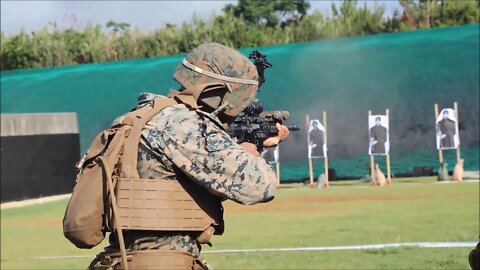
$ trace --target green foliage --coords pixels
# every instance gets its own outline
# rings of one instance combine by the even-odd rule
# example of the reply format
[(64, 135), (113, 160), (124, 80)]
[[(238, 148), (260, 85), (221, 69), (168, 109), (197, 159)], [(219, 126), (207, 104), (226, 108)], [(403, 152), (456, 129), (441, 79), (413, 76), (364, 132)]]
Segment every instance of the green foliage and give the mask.
[(333, 19), (336, 33), (341, 36), (350, 36), (366, 34), (374, 34), (384, 32), (385, 25), (384, 27), (383, 17), (385, 9), (383, 5), (376, 8), (373, 11), (367, 8), (365, 1), (363, 7), (357, 7), (357, 0), (352, 0), (350, 1), (343, 1), (338, 9), (335, 4), (332, 4)]
[(123, 31), (127, 30), (130, 26), (130, 24), (126, 23), (118, 23), (111, 20), (106, 24), (107, 29), (108, 28), (112, 28), (112, 31), (116, 33), (116, 32)]
[(300, 21), (307, 14), (307, 10), (310, 8), (310, 4), (305, 0), (273, 0), (269, 1), (257, 0), (239, 0), (237, 5), (229, 4), (225, 6), (224, 11), (227, 13), (231, 13), (238, 18), (242, 18), (249, 23), (257, 25), (264, 25), (270, 27), (278, 26), (281, 21), (282, 23), (282, 27), (290, 23)]
[[(4, 38), (2, 32), (1, 57), (2, 69), (10, 69), (14, 68), (17, 69), (30, 68), (34, 67), (34, 62), (38, 60), (34, 55), (34, 51), (31, 46), (30, 36), (28, 35), (22, 30), (19, 34), (8, 38)], [(8, 39), (8, 42), (2, 42), (7, 39)]]
[(37, 32), (26, 33), (22, 30), (18, 35), (6, 36), (1, 32), (0, 70), (24, 69), (130, 59), (162, 56), (187, 52), (204, 42), (218, 42), (235, 48), (261, 46), (363, 35), (467, 24), (479, 22), (479, 0), (399, 0), (403, 10), (403, 14), (396, 10), (391, 18), (385, 16), (385, 7), (381, 5), (368, 9), (365, 3), (354, 0), (343, 0), (331, 5), (332, 16), (326, 16), (317, 11), (306, 14), (311, 5), (305, 0), (276, 0), (272, 1), (250, 0), (241, 0), (236, 4), (227, 4), (222, 14), (214, 16), (207, 22), (194, 16), (191, 22), (178, 26), (170, 24), (151, 32), (141, 32), (137, 29), (132, 30), (128, 23), (109, 21), (105, 28), (112, 30), (105, 33), (100, 25), (89, 24), (80, 31), (71, 27), (65, 30), (45, 28)]
[(480, 1), (476, 0), (464, 0), (460, 1), (456, 0), (399, 0), (400, 5), (402, 6), (404, 10), (403, 23), (405, 24), (405, 28), (413, 29), (418, 28), (422, 29), (467, 24), (479, 22), (480, 6)]

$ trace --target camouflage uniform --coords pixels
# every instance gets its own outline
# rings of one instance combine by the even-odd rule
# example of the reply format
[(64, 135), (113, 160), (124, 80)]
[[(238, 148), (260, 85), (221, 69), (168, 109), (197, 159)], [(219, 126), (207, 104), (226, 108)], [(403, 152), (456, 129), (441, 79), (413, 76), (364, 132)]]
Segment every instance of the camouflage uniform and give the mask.
[[(258, 87), (242, 83), (223, 81), (190, 71), (182, 64), (175, 71), (174, 79), (182, 84), (182, 90), (173, 94), (180, 103), (164, 109), (150, 120), (142, 131), (139, 147), (137, 169), (141, 179), (186, 179), (204, 187), (207, 191), (223, 200), (230, 200), (247, 205), (269, 201), (273, 198), (276, 188), (276, 177), (272, 169), (262, 157), (251, 154), (233, 140), (227, 133), (223, 124), (215, 114), (207, 113), (206, 107), (213, 109), (220, 107), (224, 108), (223, 113), (229, 117), (234, 117), (254, 100)], [(200, 256), (201, 246), (196, 239), (200, 233), (184, 232), (144, 231), (124, 231), (126, 249), (131, 251), (155, 249), (185, 251), (196, 257)], [(231, 70), (230, 74), (223, 75), (235, 78), (246, 77), (258, 81), (258, 75), (252, 63), (238, 52), (232, 54), (229, 48), (216, 44), (209, 44), (205, 54), (200, 57), (194, 53), (189, 54), (184, 60), (193, 63), (206, 60), (212, 65), (196, 67), (198, 69), (209, 69), (217, 74), (222, 74), (223, 70)], [(110, 237), (110, 246), (105, 248), (105, 253), (119, 251), (117, 235), (112, 233)], [(143, 92), (138, 98), (139, 106), (154, 99), (157, 95)], [(209, 95), (204, 93), (213, 93), (222, 87), (228, 91), (220, 100), (213, 94)], [(215, 60), (215, 55), (228, 56), (224, 61)], [(96, 260), (101, 259), (101, 253)], [(204, 106), (201, 111), (199, 105)]]
[[(226, 132), (221, 122), (214, 115), (198, 110), (189, 109), (183, 104), (177, 104), (162, 111), (151, 120), (143, 130), (139, 150), (137, 169), (142, 179), (175, 179), (186, 176), (222, 199), (229, 199), (239, 203), (249, 205), (272, 200), (276, 189), (276, 177), (272, 169), (263, 158), (249, 153), (235, 142)], [(129, 231), (124, 231), (126, 250), (164, 249), (181, 250), (199, 256), (201, 248), (191, 233), (183, 232)], [(110, 246), (105, 248), (105, 252), (118, 251), (118, 243), (115, 234), (110, 234)], [(139, 104), (154, 98), (154, 94), (145, 93), (139, 96)]]

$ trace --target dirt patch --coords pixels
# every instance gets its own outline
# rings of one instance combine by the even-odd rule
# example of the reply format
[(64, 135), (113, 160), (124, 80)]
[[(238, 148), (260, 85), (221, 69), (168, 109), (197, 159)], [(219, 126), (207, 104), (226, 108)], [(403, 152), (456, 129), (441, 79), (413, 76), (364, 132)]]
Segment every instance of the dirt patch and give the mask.
[[(318, 204), (362, 201), (406, 201), (432, 198), (436, 194), (404, 194), (400, 195), (396, 194), (383, 194), (361, 195), (350, 195), (346, 196), (332, 195), (321, 194), (323, 195), (318, 195), (299, 197), (279, 198), (267, 204), (259, 204), (251, 206), (245, 206), (229, 202), (225, 204), (225, 213), (230, 214), (241, 213), (264, 212), (278, 212), (301, 213), (309, 212), (313, 210), (317, 212), (330, 211), (327, 207), (323, 208), (317, 208)], [(479, 192), (456, 192), (444, 195), (451, 197), (478, 196)]]
[(340, 196), (315, 196), (299, 198), (295, 198), (296, 201), (305, 202), (335, 202), (356, 201), (387, 201), (408, 200), (423, 199), (432, 197), (432, 195), (426, 194), (404, 195), (378, 195), (362, 195)]
[(324, 195), (316, 196), (294, 197), (283, 199), (275, 200), (267, 204), (259, 204), (252, 206), (245, 206), (237, 204), (229, 203), (225, 205), (225, 212), (228, 214), (250, 212), (295, 212), (299, 213), (311, 211), (314, 207), (316, 211), (322, 211), (322, 209), (317, 209), (315, 203), (323, 203), (321, 204), (330, 203), (346, 202), (357, 201), (404, 201), (422, 199), (430, 198), (433, 196), (429, 194), (416, 194), (414, 195), (360, 195), (340, 196)]
[(32, 226), (33, 227), (61, 227), (62, 225), (62, 220), (58, 219), (53, 219), (49, 220), (43, 220), (35, 221), (29, 224), (28, 224), (25, 224), (26, 227), (28, 225), (28, 227)]
[(479, 196), (479, 192), (462, 192), (458, 193), (454, 193), (448, 195), (450, 196), (455, 197), (462, 196), (460, 197), (467, 196)]

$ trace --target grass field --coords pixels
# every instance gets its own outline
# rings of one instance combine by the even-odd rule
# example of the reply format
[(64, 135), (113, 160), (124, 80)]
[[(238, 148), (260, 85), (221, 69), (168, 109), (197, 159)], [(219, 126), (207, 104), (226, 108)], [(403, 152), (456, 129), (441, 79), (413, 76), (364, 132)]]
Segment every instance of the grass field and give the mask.
[[(213, 237), (213, 247), (204, 246), (204, 250), (332, 246), (412, 242), (479, 241), (479, 182), (445, 183), (435, 183), (433, 178), (397, 179), (391, 187), (371, 187), (355, 182), (332, 183), (329, 189), (309, 189), (302, 186), (282, 187), (273, 202), (251, 206), (244, 206), (228, 202), (225, 206), (226, 233), (221, 237)], [(394, 248), (340, 251), (303, 251), (205, 254), (201, 257), (208, 260), (215, 269), (410, 269), (469, 269), (467, 257), (471, 248)], [(67, 200), (1, 211), (1, 269), (84, 269), (93, 256), (101, 250), (104, 244), (91, 250), (78, 250), (63, 237), (61, 221)], [(40, 256), (79, 256), (70, 258), (41, 259)]]

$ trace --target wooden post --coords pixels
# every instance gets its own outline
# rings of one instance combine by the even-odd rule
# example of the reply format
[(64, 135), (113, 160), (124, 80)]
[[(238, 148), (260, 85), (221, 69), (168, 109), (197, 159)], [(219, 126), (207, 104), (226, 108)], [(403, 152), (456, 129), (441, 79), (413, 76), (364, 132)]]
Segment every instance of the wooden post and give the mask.
[(310, 119), (308, 113), (306, 116), (306, 124), (307, 136), (308, 138), (308, 132)]
[[(324, 169), (325, 181), (324, 185), (327, 189), (329, 186), (329, 182), (328, 163), (328, 157), (327, 153), (324, 153)], [(327, 150), (328, 149), (327, 136), (327, 115), (326, 111), (323, 111), (323, 125), (325, 130), (324, 133), (324, 142), (326, 146)]]
[[(459, 124), (458, 107), (458, 106), (457, 102), (454, 102), (454, 107), (455, 115), (457, 122), (457, 128)], [(457, 159), (457, 163), (460, 162), (461, 157), (460, 152), (460, 141), (458, 147), (457, 145), (456, 153)], [(458, 134), (457, 133), (458, 139), (460, 134)], [(458, 130), (455, 131), (458, 132)]]
[[(436, 103), (434, 104), (435, 120), (435, 129), (436, 127), (436, 122), (439, 115), (438, 104)], [(444, 163), (443, 162), (443, 153), (441, 149), (438, 150), (439, 160), (440, 164)], [(438, 132), (436, 129), (436, 133)]]
[(313, 175), (313, 169), (312, 160), (313, 159), (309, 158), (309, 166), (310, 182), (310, 188), (314, 188)]
[[(390, 158), (390, 148), (388, 153), (386, 153), (386, 157), (387, 175), (387, 182), (390, 186), (391, 184), (391, 175)], [(389, 109), (387, 108), (385, 113), (386, 113), (387, 118), (388, 122), (390, 122), (389, 117)], [(390, 130), (390, 123), (389, 126), (388, 133)], [(389, 135), (388, 136), (389, 138)], [(390, 141), (389, 142), (390, 144)]]
[[(309, 155), (308, 159), (309, 161), (309, 169), (310, 185), (309, 183), (310, 188), (314, 188), (313, 175), (313, 169), (312, 160)], [(306, 118), (307, 141), (308, 141), (309, 131), (308, 130), (310, 122), (309, 116), (307, 113)]]
[(277, 160), (276, 164), (276, 168), (277, 184), (277, 189), (280, 188), (280, 164)]
[(370, 170), (371, 174), (370, 175), (372, 180), (371, 180), (370, 184), (375, 186), (376, 185), (377, 185), (375, 178), (375, 169), (374, 156), (372, 155), (370, 155)]
[[(375, 168), (374, 157), (371, 153), (370, 156), (370, 175), (372, 179), (372, 180), (370, 184), (372, 185), (376, 185), (375, 176)], [(370, 109), (368, 112), (368, 116), (370, 117), (372, 113)], [(369, 142), (369, 146), (370, 148), (370, 144)], [(370, 150), (371, 152), (371, 149)]]

